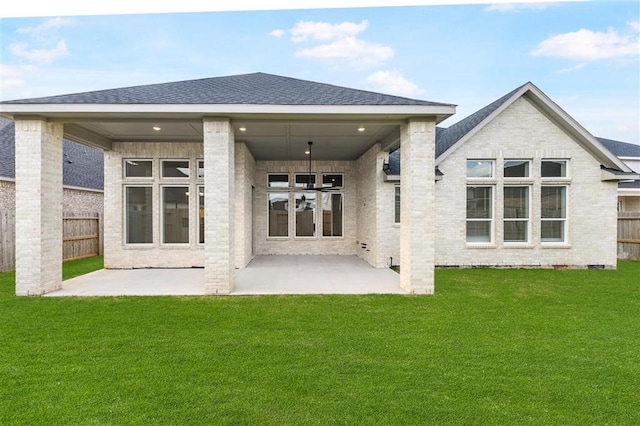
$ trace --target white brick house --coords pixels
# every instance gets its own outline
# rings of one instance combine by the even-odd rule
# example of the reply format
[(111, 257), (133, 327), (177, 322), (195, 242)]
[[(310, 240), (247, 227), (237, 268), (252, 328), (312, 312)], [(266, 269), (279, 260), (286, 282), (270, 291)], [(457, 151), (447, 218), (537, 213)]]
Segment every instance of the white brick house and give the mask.
[[(324, 254), (357, 255), (376, 268), (399, 263), (401, 286), (412, 294), (434, 293), (433, 267), (477, 265), (523, 266), (616, 267), (615, 222), (617, 181), (635, 174), (532, 84), (524, 85), (446, 131), (435, 126), (456, 112), (452, 104), (421, 101), (259, 73), (0, 103), (0, 113), (16, 122), (16, 153), (17, 213), (24, 218), (15, 225), (23, 240), (17, 244), (16, 294), (37, 295), (61, 288), (59, 237), (60, 172), (51, 165), (59, 163), (62, 136), (105, 150), (105, 267), (110, 268), (163, 267), (204, 267), (206, 294), (229, 294), (233, 289), (234, 269), (246, 267), (255, 255)], [(389, 170), (390, 153), (400, 148), (402, 168), (394, 174)]]

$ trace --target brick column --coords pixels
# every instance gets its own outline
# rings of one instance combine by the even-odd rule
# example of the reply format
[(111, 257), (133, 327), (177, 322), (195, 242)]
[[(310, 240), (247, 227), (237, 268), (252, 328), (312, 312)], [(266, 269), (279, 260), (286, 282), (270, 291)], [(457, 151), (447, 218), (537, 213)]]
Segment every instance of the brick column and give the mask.
[(234, 178), (235, 170), (234, 139), (233, 130), (229, 120), (225, 118), (204, 118), (203, 123), (204, 142), (205, 204), (205, 294), (228, 294), (233, 290), (234, 276)]
[(411, 293), (418, 294), (434, 294), (434, 275), (435, 253), (434, 245), (435, 231), (435, 171), (435, 121), (423, 120), (411, 120), (401, 127), (401, 209), (400, 232), (400, 283), (402, 288)]
[(15, 121), (16, 231), (16, 296), (40, 295), (62, 288), (62, 177), (63, 127), (62, 123), (50, 123), (40, 120), (19, 120)]

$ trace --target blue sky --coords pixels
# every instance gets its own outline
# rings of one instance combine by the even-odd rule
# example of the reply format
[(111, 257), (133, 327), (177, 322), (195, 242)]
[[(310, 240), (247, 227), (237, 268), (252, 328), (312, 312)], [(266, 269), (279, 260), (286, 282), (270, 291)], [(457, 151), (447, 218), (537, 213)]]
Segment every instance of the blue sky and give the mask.
[(640, 144), (640, 7), (636, 1), (605, 1), (525, 3), (437, 4), (415, 1), (416, 6), (363, 7), (375, 3), (364, 0), (359, 7), (318, 9), (217, 11), (152, 13), (85, 15), (83, 11), (61, 8), (68, 15), (56, 17), (29, 16), (0, 12), (0, 99), (4, 100), (254, 72), (263, 72), (459, 105), (457, 115), (442, 124), (448, 126), (530, 80), (595, 135)]

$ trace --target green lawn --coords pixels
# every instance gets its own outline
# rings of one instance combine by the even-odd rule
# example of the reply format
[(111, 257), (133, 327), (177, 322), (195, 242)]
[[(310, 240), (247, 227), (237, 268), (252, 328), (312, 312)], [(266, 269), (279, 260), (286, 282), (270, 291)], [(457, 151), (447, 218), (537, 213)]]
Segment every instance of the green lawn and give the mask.
[[(15, 298), (13, 274), (0, 274), (0, 425), (205, 424), (295, 425), (304, 424), (446, 424), (547, 425), (640, 424), (640, 262), (620, 262), (618, 270), (436, 270), (436, 295), (415, 297), (394, 295), (341, 296)], [(80, 263), (79, 271), (99, 267), (100, 259), (65, 263), (65, 274)]]

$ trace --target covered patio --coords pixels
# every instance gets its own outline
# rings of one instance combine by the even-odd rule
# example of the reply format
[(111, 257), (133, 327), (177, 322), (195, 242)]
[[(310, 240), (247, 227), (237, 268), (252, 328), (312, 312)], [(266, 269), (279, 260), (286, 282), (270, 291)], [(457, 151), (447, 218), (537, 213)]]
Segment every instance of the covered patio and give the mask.
[[(408, 294), (400, 286), (400, 279), (398, 274), (389, 269), (374, 268), (356, 256), (336, 256), (330, 255), (320, 256), (290, 255), (288, 256), (256, 256), (246, 268), (235, 270), (235, 288), (229, 295), (316, 294)], [(49, 297), (135, 296), (200, 296), (205, 294), (204, 269), (200, 268), (150, 269), (104, 269), (64, 281), (61, 289), (45, 295)]]

